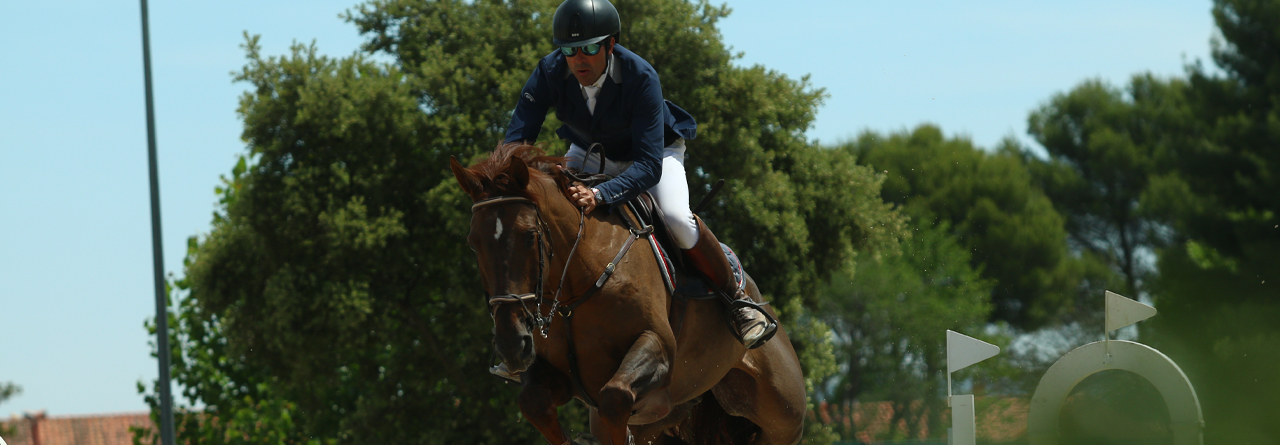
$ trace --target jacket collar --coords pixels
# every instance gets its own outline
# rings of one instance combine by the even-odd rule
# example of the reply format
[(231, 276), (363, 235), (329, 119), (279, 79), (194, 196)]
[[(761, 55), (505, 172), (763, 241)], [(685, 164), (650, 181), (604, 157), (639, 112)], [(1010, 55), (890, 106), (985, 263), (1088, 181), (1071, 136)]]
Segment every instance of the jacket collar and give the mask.
[(616, 53), (618, 48), (616, 44), (615, 45), (614, 53), (609, 55), (609, 61), (606, 70), (610, 79), (616, 84), (622, 83), (622, 75), (620, 65), (617, 61)]

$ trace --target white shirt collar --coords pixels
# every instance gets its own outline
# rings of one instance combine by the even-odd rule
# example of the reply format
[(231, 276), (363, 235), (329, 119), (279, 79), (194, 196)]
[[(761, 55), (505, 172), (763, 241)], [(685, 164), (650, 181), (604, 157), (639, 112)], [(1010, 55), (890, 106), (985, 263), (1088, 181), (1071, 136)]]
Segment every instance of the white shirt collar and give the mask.
[(602, 87), (606, 77), (609, 77), (611, 65), (612, 65), (613, 55), (609, 54), (607, 57), (606, 66), (605, 68), (599, 77), (592, 85), (586, 86), (582, 86), (583, 89), (589, 88), (593, 88), (598, 89)]

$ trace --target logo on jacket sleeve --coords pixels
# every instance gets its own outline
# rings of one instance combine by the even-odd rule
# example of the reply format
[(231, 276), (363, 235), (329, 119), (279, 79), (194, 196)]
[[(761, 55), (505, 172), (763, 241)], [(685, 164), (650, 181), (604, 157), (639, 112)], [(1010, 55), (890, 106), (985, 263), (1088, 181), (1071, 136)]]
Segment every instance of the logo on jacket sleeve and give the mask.
[(522, 94), (524, 98), (531, 102), (535, 102), (536, 104), (536, 101), (533, 96), (530, 93), (526, 92)]

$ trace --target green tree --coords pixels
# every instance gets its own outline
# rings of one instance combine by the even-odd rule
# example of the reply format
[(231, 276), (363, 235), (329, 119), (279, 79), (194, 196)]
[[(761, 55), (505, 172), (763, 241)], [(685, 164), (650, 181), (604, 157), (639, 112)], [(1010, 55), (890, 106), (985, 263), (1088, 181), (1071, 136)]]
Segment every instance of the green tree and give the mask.
[[(262, 56), (254, 36), (245, 44), (248, 62), (235, 78), (250, 85), (239, 106), (248, 152), (221, 186), (211, 234), (191, 241), (183, 279), (173, 283), (179, 302), (170, 318), (176, 378), (188, 402), (205, 408), (179, 417), (181, 436), (192, 443), (532, 443), (540, 441), (514, 405), (515, 390), (486, 375), (492, 328), (476, 284), (474, 257), (465, 246), (470, 206), (446, 167), (448, 156), (471, 159), (499, 143), (519, 90), (538, 58), (550, 52), (550, 16), (558, 2), (379, 0), (363, 4), (346, 16), (368, 39), (364, 53), (337, 59), (321, 56), (314, 46), (295, 45), (288, 56)], [(797, 347), (813, 381), (831, 371), (821, 323), (805, 321), (818, 284), (859, 250), (891, 249), (903, 220), (878, 197), (879, 175), (804, 140), (823, 92), (762, 67), (735, 68), (715, 26), (729, 9), (678, 0), (618, 1), (624, 22), (622, 43), (652, 62), (663, 77), (666, 96), (689, 110), (700, 121), (699, 137), (691, 142), (688, 163), (694, 195), (719, 178), (730, 184), (705, 215), (722, 239), (734, 246), (765, 292), (797, 330)], [(565, 144), (552, 139), (553, 117), (542, 141), (555, 153)], [(567, 415), (571, 428), (584, 429), (572, 406)], [(369, 60), (374, 51), (393, 57), (388, 65)]]
[(1091, 258), (1073, 256), (1067, 245), (1063, 218), (1033, 181), (1031, 174), (1023, 164), (1019, 148), (1010, 141), (991, 154), (978, 149), (967, 139), (945, 138), (937, 126), (923, 125), (910, 132), (896, 133), (886, 136), (868, 132), (840, 148), (856, 154), (860, 162), (888, 175), (881, 192), (885, 201), (904, 206), (912, 214), (929, 222), (935, 219), (945, 221), (971, 254), (972, 265), (993, 283), (991, 320), (1007, 321), (1015, 327), (1026, 330), (1036, 329), (1069, 313), (1082, 298), (1101, 294), (1101, 286), (1111, 279), (1099, 271)]
[(0, 383), (0, 404), (15, 396), (21, 393), (22, 389), (21, 387), (10, 382), (3, 383)]
[[(21, 387), (10, 382), (0, 383), (0, 405), (12, 397), (21, 393), (22, 389)], [(0, 436), (7, 435), (12, 435), (14, 427), (11, 425), (7, 427), (0, 424)]]
[(850, 425), (839, 430), (843, 439), (852, 440), (868, 426), (857, 424), (850, 412), (855, 402), (887, 401), (892, 403), (893, 413), (886, 435), (873, 440), (916, 438), (922, 426), (935, 433), (942, 430), (945, 401), (941, 396), (946, 367), (943, 331), (947, 329), (971, 332), (985, 323), (992, 307), (990, 300), (992, 282), (981, 277), (978, 270), (972, 266), (969, 252), (953, 234), (947, 221), (931, 222), (923, 218), (916, 220), (909, 239), (904, 240), (900, 253), (862, 260), (838, 274), (820, 292), (824, 317), (835, 336), (835, 356), (841, 372), (823, 387), (822, 395), (835, 415), (850, 417)]
[[(1273, 1), (1215, 0), (1213, 14), (1222, 38), (1213, 40), (1213, 60), (1222, 71), (1209, 72), (1198, 62), (1188, 67), (1188, 79), (1157, 80), (1148, 75), (1135, 76), (1124, 93), (1093, 80), (1054, 98), (1031, 117), (1031, 133), (1044, 144), (1052, 159), (1032, 166), (1060, 210), (1073, 217), (1068, 226), (1077, 244), (1108, 255), (1109, 262), (1127, 275), (1130, 289), (1149, 290), (1161, 314), (1143, 328), (1152, 332), (1151, 341), (1182, 366), (1197, 389), (1206, 417), (1206, 443), (1270, 443), (1280, 434), (1273, 420), (1276, 410), (1256, 409), (1258, 401), (1280, 397), (1280, 386), (1270, 377), (1280, 372), (1279, 331), (1274, 321), (1280, 314), (1275, 285), (1280, 279), (1280, 187), (1275, 171), (1280, 164), (1280, 111), (1280, 34), (1280, 6)], [(1157, 275), (1153, 279), (1132, 260), (1131, 246), (1157, 251)]]
[(1061, 215), (1066, 215), (1066, 229), (1074, 248), (1086, 251), (1103, 260), (1124, 278), (1124, 288), (1115, 290), (1135, 298), (1145, 294), (1144, 286), (1154, 271), (1154, 249), (1162, 247), (1169, 233), (1167, 224), (1143, 205), (1143, 197), (1148, 194), (1153, 180), (1159, 183), (1166, 172), (1168, 157), (1188, 141), (1186, 131), (1192, 119), (1190, 107), (1185, 95), (1186, 83), (1178, 79), (1160, 80), (1147, 73), (1133, 77), (1124, 92), (1098, 80), (1087, 80), (1066, 93), (1056, 95), (1029, 116), (1029, 132), (1045, 149), (1049, 159), (1039, 158), (1024, 148), (1024, 156), (1034, 177)]
[(1181, 365), (1195, 385), (1205, 412), (1205, 443), (1275, 443), (1280, 427), (1274, 420), (1277, 412), (1265, 402), (1280, 397), (1280, 386), (1273, 377), (1280, 372), (1280, 326), (1275, 323), (1280, 314), (1280, 214), (1280, 169), (1280, 50), (1280, 5), (1273, 1), (1215, 0), (1212, 12), (1222, 39), (1214, 39), (1212, 55), (1221, 72), (1209, 72), (1198, 64), (1189, 68), (1189, 95), (1198, 125), (1195, 141), (1177, 152), (1173, 164), (1177, 173), (1166, 179), (1152, 196), (1173, 218), (1177, 242), (1159, 254), (1160, 277), (1155, 287), (1156, 303), (1162, 314), (1152, 321), (1158, 347)]
[[(832, 171), (828, 163), (812, 162), (818, 148), (804, 138), (825, 93), (810, 86), (806, 78), (798, 81), (763, 67), (737, 68), (715, 25), (731, 11), (704, 1), (615, 1), (623, 21), (620, 43), (651, 62), (663, 80), (664, 95), (690, 112), (699, 122), (698, 138), (691, 142), (686, 162), (692, 192), (708, 190), (716, 180), (727, 180), (725, 190), (703, 216), (722, 239), (736, 247), (767, 295), (785, 300), (793, 296), (810, 295), (818, 282), (858, 248), (883, 249), (901, 224), (868, 189), (877, 180), (870, 170), (853, 167)], [(391, 0), (367, 3), (350, 19), (370, 38), (364, 49), (394, 56), (435, 121), (467, 129), (447, 132), (432, 141), (443, 152), (486, 150), (501, 140), (510, 116), (510, 107), (537, 59), (550, 51), (547, 32), (556, 2), (482, 2)], [(814, 201), (785, 198), (811, 192), (816, 186), (810, 176), (834, 177), (853, 192), (830, 197), (814, 196), (840, 213), (821, 211)], [(559, 125), (552, 114), (544, 125), (543, 140), (554, 154), (568, 148), (551, 134)], [(815, 243), (809, 233), (816, 227), (838, 236)]]
[(1280, 268), (1280, 257), (1276, 254), (1280, 241), (1276, 209), (1280, 209), (1280, 181), (1275, 173), (1280, 161), (1280, 151), (1275, 149), (1280, 137), (1280, 56), (1276, 50), (1280, 37), (1274, 31), (1280, 22), (1280, 6), (1270, 1), (1223, 1), (1215, 1), (1214, 17), (1224, 40), (1214, 40), (1213, 58), (1224, 74), (1213, 74), (1196, 65), (1190, 71), (1191, 95), (1198, 119), (1204, 126), (1204, 137), (1177, 153), (1176, 164), (1190, 194), (1180, 197), (1189, 200), (1173, 207), (1181, 218), (1180, 231), (1226, 256), (1250, 264), (1260, 276), (1274, 276)]

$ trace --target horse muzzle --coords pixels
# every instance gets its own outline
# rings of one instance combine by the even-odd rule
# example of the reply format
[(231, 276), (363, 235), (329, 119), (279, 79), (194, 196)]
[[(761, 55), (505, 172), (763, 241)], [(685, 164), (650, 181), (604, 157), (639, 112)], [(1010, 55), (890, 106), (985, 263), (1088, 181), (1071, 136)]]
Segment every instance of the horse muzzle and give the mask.
[(494, 344), (496, 352), (509, 371), (515, 373), (522, 372), (532, 365), (536, 357), (536, 351), (533, 334), (534, 330), (527, 315), (518, 310), (519, 306), (513, 304), (496, 308), (494, 315)]
[(527, 370), (533, 363), (536, 358), (536, 354), (533, 336), (526, 332), (515, 336), (508, 336), (506, 340), (499, 338), (495, 339), (498, 354), (502, 361), (510, 372), (517, 373)]

